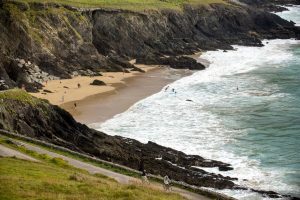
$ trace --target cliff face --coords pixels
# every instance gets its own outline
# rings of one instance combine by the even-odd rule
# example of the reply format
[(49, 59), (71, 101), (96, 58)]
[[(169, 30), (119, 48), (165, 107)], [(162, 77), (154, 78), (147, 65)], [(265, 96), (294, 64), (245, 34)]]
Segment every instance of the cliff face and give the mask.
[(163, 176), (167, 174), (174, 179), (196, 185), (201, 185), (209, 187), (224, 188), (231, 188), (236, 185), (231, 181), (235, 178), (232, 178), (210, 173), (194, 168), (191, 166), (214, 167), (219, 167), (220, 170), (231, 170), (230, 165), (222, 162), (211, 160), (206, 160), (200, 156), (188, 155), (178, 151), (155, 144), (151, 142), (144, 144), (132, 139), (115, 136), (110, 136), (96, 130), (90, 129), (86, 126), (76, 122), (71, 115), (57, 106), (51, 105), (45, 101), (33, 97), (21, 90), (9, 90), (0, 93), (0, 129), (11, 131), (34, 138), (42, 140), (94, 156), (139, 170), (142, 166), (150, 173)]
[[(123, 165), (138, 170), (145, 169), (149, 173), (163, 176), (167, 175), (174, 180), (185, 182), (192, 185), (208, 187), (220, 189), (229, 189), (252, 190), (265, 196), (274, 197), (280, 197), (278, 193), (270, 191), (264, 191), (256, 190), (235, 184), (233, 181), (238, 179), (234, 177), (223, 176), (219, 174), (210, 173), (196, 167), (203, 167), (208, 168), (212, 167), (217, 168), (221, 171), (226, 171), (234, 169), (228, 164), (214, 160), (208, 160), (202, 157), (195, 155), (187, 155), (179, 151), (161, 146), (152, 142), (145, 144), (139, 142), (135, 140), (118, 136), (110, 136), (98, 131), (91, 129), (84, 125), (76, 122), (71, 115), (57, 106), (53, 106), (46, 101), (35, 98), (24, 91), (15, 89), (0, 92), (0, 129), (2, 129), (45, 141), (100, 158), (109, 161)], [(287, 195), (284, 197), (291, 197)]]
[(138, 13), (131, 13), (99, 11), (92, 12), (93, 22), (93, 42), (100, 53), (109, 54), (108, 50), (113, 50), (119, 54), (125, 55), (131, 57), (139, 57), (151, 54), (158, 56), (168, 55), (187, 54), (192, 53), (200, 49), (207, 50), (211, 50), (219, 48), (224, 49), (230, 49), (232, 44), (251, 45), (261, 45), (260, 39), (267, 38), (286, 38), (295, 37), (295, 33), (285, 28), (292, 27), (292, 23), (288, 22), (273, 14), (249, 8), (230, 5), (218, 4), (196, 7), (186, 6), (182, 12), (168, 10), (164, 10), (160, 12)]
[(292, 24), (272, 14), (252, 8), (226, 4), (217, 4), (195, 7), (187, 6), (181, 11), (170, 10), (137, 12), (120, 10), (97, 9), (83, 10), (55, 4), (27, 3), (8, 2), (0, 4), (0, 40), (1, 44), (0, 51), (0, 89), (4, 89), (25, 84), (27, 90), (33, 91), (41, 86), (41, 82), (49, 79), (66, 78), (76, 74), (91, 75), (104, 71), (118, 71), (129, 70), (133, 68), (127, 61), (132, 58), (140, 58), (146, 62), (165, 55), (173, 56), (193, 53), (202, 49), (206, 50), (220, 48), (229, 49), (231, 44), (254, 45), (261, 45), (260, 38), (282, 38), (299, 37), (299, 32)]

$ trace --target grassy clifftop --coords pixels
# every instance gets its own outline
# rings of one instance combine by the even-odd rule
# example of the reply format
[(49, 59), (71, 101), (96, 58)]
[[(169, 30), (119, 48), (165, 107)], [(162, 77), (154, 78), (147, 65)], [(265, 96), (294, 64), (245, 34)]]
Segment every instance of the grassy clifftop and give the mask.
[(92, 199), (111, 200), (120, 199), (124, 200), (128, 199), (135, 200), (148, 200), (152, 199), (173, 200), (184, 200), (184, 198), (176, 194), (167, 193), (149, 186), (141, 185), (137, 183), (133, 183), (129, 185), (121, 185), (114, 180), (100, 174), (92, 175), (83, 170), (75, 168), (69, 165), (63, 160), (59, 158), (53, 158), (45, 154), (39, 154), (33, 151), (28, 150), (23, 147), (18, 147), (12, 144), (6, 144), (7, 140), (0, 137), (0, 142), (4, 145), (22, 152), (40, 161), (40, 163), (22, 160), (14, 158), (4, 158), (0, 157), (0, 199), (5, 200), (16, 199), (14, 200), (23, 199), (68, 199), (79, 200)]
[(39, 0), (19, 0), (17, 1), (24, 2), (29, 2), (52, 3), (57, 3), (69, 5), (77, 7), (98, 7), (111, 8), (131, 10), (145, 10), (152, 9), (156, 10), (161, 9), (179, 9), (185, 4), (199, 4), (199, 5), (215, 3), (224, 3), (224, 1), (222, 0), (47, 0), (43, 1)]

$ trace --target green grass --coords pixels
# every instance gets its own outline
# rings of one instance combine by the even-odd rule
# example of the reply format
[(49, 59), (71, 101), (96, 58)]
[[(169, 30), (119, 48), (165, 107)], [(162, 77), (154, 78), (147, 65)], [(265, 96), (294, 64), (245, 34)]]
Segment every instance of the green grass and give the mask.
[(129, 199), (136, 200), (148, 200), (152, 199), (173, 200), (180, 200), (185, 199), (176, 194), (165, 193), (156, 189), (139, 185), (140, 184), (122, 185), (118, 184), (116, 181), (101, 175), (91, 175), (84, 171), (68, 167), (63, 167), (55, 163), (47, 162), (38, 163), (12, 158), (0, 158), (0, 200), (20, 200), (24, 200), (28, 199), (32, 200), (37, 199), (68, 199), (77, 200), (93, 199), (110, 200), (119, 199), (125, 200)]
[(128, 185), (121, 185), (114, 180), (100, 174), (91, 175), (87, 172), (83, 170), (75, 168), (67, 164), (67, 162), (60, 158), (54, 158), (44, 154), (38, 154), (37, 152), (29, 150), (23, 147), (17, 146), (11, 143), (7, 139), (2, 137), (0, 142), (3, 144), (33, 157), (41, 161), (39, 163), (22, 160), (14, 158), (0, 158), (0, 200), (16, 199), (14, 200), (23, 199), (83, 199), (96, 199), (107, 200), (120, 199), (125, 200), (129, 199), (136, 200), (148, 200), (152, 199), (173, 200), (182, 200), (185, 199), (176, 194), (166, 193), (157, 189), (135, 183)]
[(202, 5), (214, 3), (224, 3), (224, 1), (222, 0), (42, 0), (44, 1), (38, 0), (19, 0), (17, 1), (26, 2), (52, 2), (56, 3), (69, 5), (77, 7), (96, 7), (111, 8), (140, 11), (147, 10), (171, 9), (177, 9), (175, 10), (181, 9), (184, 4), (193, 4)]
[[(140, 174), (121, 168), (108, 164), (93, 160), (93, 159), (86, 158), (82, 156), (61, 150), (55, 149), (42, 145), (38, 145), (34, 143), (27, 141), (25, 142), (44, 149), (53, 152), (70, 157), (84, 162), (89, 163), (102, 168), (132, 177), (139, 178), (142, 176)], [(58, 158), (52, 158), (45, 154), (39, 154), (34, 151), (29, 150), (23, 147), (17, 146), (15, 144), (11, 143), (10, 138), (6, 136), (0, 136), (0, 144), (19, 151), (31, 156), (35, 158), (45, 160), (53, 163), (53, 159), (57, 159), (62, 160)], [(220, 198), (211, 193), (206, 191), (196, 190), (172, 183), (174, 184), (172, 185), (186, 190), (192, 192), (200, 194), (207, 197), (211, 199), (218, 199)], [(151, 182), (154, 182), (162, 184), (162, 180), (148, 177)], [(65, 164), (63, 163), (59, 165), (63, 166)], [(97, 176), (103, 176), (98, 174)], [(72, 166), (67, 166), (70, 167)]]
[(23, 102), (28, 103), (32, 105), (34, 105), (42, 101), (42, 100), (39, 99), (32, 96), (25, 91), (20, 89), (11, 89), (9, 90), (1, 91), (0, 94), (0, 98), (1, 102), (3, 100), (9, 99), (7, 100), (14, 100)]
[[(26, 141), (26, 142), (30, 144), (58, 154), (62, 155), (82, 161), (102, 168), (107, 169), (111, 171), (133, 177), (140, 178), (141, 175), (132, 171), (127, 170), (123, 168), (121, 168), (105, 163), (101, 162), (91, 159), (75, 154), (65, 151), (52, 148), (46, 146), (38, 145), (34, 143)], [(4, 136), (0, 136), (0, 144), (2, 144), (10, 148), (12, 148), (19, 151), (32, 156), (36, 158), (39, 158), (37, 153), (33, 151), (27, 149), (23, 147), (17, 146), (15, 144), (11, 144), (9, 138)]]

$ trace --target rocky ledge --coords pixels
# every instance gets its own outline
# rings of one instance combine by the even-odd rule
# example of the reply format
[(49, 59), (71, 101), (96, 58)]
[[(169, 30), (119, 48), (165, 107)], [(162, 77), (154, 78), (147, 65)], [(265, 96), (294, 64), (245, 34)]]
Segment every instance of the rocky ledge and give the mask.
[[(187, 5), (180, 11), (173, 10), (145, 11), (132, 11), (108, 9), (83, 9), (51, 3), (45, 3), (13, 1), (0, 1), (0, 71), (1, 89), (24, 85), (27, 90), (33, 91), (40, 88), (39, 82), (47, 81), (44, 75), (47, 73), (47, 77), (69, 78), (75, 75), (87, 75), (96, 74), (106, 71), (141, 71), (127, 61), (137, 58), (142, 63), (169, 64), (173, 67), (178, 68), (203, 69), (203, 67), (183, 57), (177, 58), (181, 55), (192, 54), (202, 50), (231, 49), (232, 44), (261, 46), (261, 40), (265, 38), (269, 39), (276, 38), (300, 38), (300, 31), (294, 24), (262, 9), (258, 9), (259, 2), (268, 2), (264, 0), (243, 0), (249, 5), (243, 4), (226, 3), (195, 6)], [(41, 73), (28, 73), (23, 67), (19, 68), (16, 59), (24, 60), (40, 69)], [(288, 0), (292, 2), (299, 0)]]
[[(152, 142), (145, 144), (139, 142), (135, 140), (118, 136), (110, 136), (98, 131), (91, 129), (84, 125), (76, 122), (71, 115), (57, 106), (50, 105), (48, 102), (33, 97), (21, 90), (9, 90), (4, 92), (0, 92), (0, 129), (11, 131), (23, 135), (49, 142), (58, 145), (83, 153), (139, 170), (142, 168), (151, 174), (164, 176), (169, 175), (173, 180), (182, 181), (192, 185), (208, 187), (220, 189), (240, 189), (244, 190), (251, 189), (240, 186), (233, 182), (238, 178), (225, 176), (218, 174), (208, 172), (202, 169), (216, 167), (221, 171), (225, 171), (234, 169), (230, 165), (219, 161), (206, 159), (196, 155), (188, 155), (182, 152), (169, 148), (164, 147)], [(277, 197), (282, 195), (271, 191), (264, 191), (252, 190), (266, 196)]]

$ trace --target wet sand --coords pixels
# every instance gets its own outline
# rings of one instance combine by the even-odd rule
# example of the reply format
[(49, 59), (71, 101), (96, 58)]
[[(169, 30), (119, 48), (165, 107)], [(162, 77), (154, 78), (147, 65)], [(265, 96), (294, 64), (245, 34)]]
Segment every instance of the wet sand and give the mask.
[(166, 67), (157, 68), (146, 73), (141, 73), (133, 77), (127, 78), (123, 80), (123, 83), (116, 83), (112, 85), (115, 89), (107, 92), (101, 93), (95, 95), (89, 96), (79, 101), (76, 101), (77, 106), (75, 109), (74, 105), (75, 101), (70, 102), (60, 105), (63, 108), (72, 114), (75, 119), (80, 122), (85, 124), (100, 123), (105, 121), (111, 118), (115, 115), (121, 113), (125, 111), (131, 106), (138, 101), (151, 95), (161, 90), (165, 86), (170, 83), (184, 76), (191, 74), (191, 71), (185, 70), (178, 70), (170, 69)]

